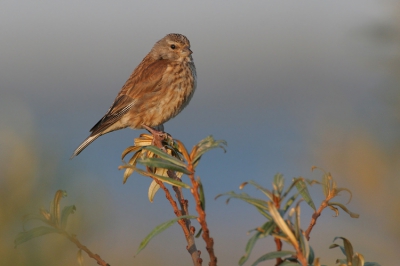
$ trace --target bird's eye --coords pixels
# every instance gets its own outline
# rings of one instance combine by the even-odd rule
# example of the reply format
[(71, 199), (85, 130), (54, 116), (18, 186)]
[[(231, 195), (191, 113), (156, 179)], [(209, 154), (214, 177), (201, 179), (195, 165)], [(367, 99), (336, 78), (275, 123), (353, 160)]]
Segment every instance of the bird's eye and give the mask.
[(177, 47), (173, 44), (169, 47), (171, 47), (171, 49), (175, 49)]

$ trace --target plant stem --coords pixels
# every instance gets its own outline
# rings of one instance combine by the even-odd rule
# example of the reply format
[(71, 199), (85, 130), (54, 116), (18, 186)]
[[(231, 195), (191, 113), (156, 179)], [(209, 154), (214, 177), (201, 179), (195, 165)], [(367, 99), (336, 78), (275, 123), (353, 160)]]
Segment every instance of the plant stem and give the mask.
[(80, 249), (87, 253), (89, 257), (90, 257), (96, 260), (98, 265), (105, 266), (111, 266), (103, 260), (101, 258), (98, 254), (95, 254), (91, 252), (88, 248), (79, 242), (75, 235), (71, 234), (60, 228), (57, 229), (62, 230), (64, 235)]
[(201, 226), (203, 231), (202, 236), (204, 240), (206, 243), (206, 249), (209, 254), (210, 259), (209, 266), (216, 266), (217, 264), (217, 257), (215, 256), (214, 249), (214, 242), (213, 238), (210, 237), (210, 235), (206, 220), (206, 214), (202, 207), (199, 194), (199, 185), (197, 181), (195, 180), (194, 176), (194, 171), (193, 166), (189, 161), (188, 170), (192, 172), (193, 174), (189, 175), (192, 185), (191, 193), (193, 194), (196, 204), (196, 210), (199, 215), (198, 220)]
[(334, 194), (329, 194), (325, 200), (323, 200), (318, 210), (313, 213), (315, 214), (313, 214), (309, 225), (307, 229), (304, 234), (307, 240), (309, 241), (310, 239), (310, 234), (312, 230), (315, 225), (318, 218), (321, 214), (323, 210), (327, 207), (329, 202), (334, 196)]

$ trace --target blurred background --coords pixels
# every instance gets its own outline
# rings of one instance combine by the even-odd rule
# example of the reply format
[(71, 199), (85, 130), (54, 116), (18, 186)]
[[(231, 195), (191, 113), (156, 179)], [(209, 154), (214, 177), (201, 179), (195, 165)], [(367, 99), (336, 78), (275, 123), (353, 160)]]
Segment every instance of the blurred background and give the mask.
[[(179, 116), (165, 124), (165, 130), (190, 148), (207, 135), (228, 141), (228, 153), (216, 150), (204, 156), (197, 170), (206, 190), (208, 222), (220, 265), (237, 265), (249, 237), (245, 232), (262, 224), (264, 220), (254, 208), (233, 199), (227, 206), (224, 199), (213, 200), (217, 194), (234, 190), (244, 181), (254, 180), (270, 188), (274, 174), (281, 172), (288, 182), (294, 177), (321, 179), (321, 172), (311, 170), (313, 164), (331, 172), (340, 187), (345, 187), (353, 191), (353, 200), (347, 207), (361, 216), (354, 220), (342, 211), (338, 218), (326, 209), (311, 234), (311, 245), (323, 264), (334, 265), (336, 258), (343, 258), (339, 250), (327, 249), (335, 236), (346, 236), (367, 261), (375, 261), (385, 265), (394, 265), (400, 246), (400, 178), (400, 5), (398, 1), (358, 1), (272, 1), (232, 1), (228, 2), (204, 1), (198, 4), (185, 1), (152, 2), (124, 1), (2, 1), (0, 5), (0, 96), (0, 265), (76, 265), (76, 247), (61, 236), (49, 235), (30, 241), (14, 248), (13, 240), (22, 227), (21, 218), (24, 214), (37, 212), (40, 207), (47, 208), (57, 189), (67, 190), (68, 195), (61, 204), (76, 204), (77, 211), (70, 219), (70, 228), (84, 244), (112, 265), (190, 265), (191, 261), (185, 249), (186, 244), (179, 225), (174, 226), (152, 240), (146, 249), (134, 257), (141, 240), (157, 225), (175, 216), (162, 193), (157, 194), (153, 204), (146, 199), (150, 179), (134, 174), (123, 186), (120, 154), (144, 131), (122, 130), (100, 137), (75, 159), (69, 160), (73, 150), (89, 135), (88, 131), (106, 112), (129, 75), (156, 42), (170, 32), (182, 33), (190, 39), (198, 75), (198, 88), (190, 104)], [(260, 240), (247, 265), (274, 248), (272, 238)], [(303, 228), (308, 226), (312, 211), (302, 204)], [(204, 260), (208, 263), (204, 242), (200, 239), (196, 242)], [(320, 187), (312, 188), (317, 205), (323, 199)], [(85, 265), (96, 265), (95, 261), (85, 256)], [(262, 197), (261, 193), (247, 188), (248, 193)], [(339, 200), (346, 203), (349, 195), (343, 194)], [(274, 265), (273, 261), (263, 265)]]

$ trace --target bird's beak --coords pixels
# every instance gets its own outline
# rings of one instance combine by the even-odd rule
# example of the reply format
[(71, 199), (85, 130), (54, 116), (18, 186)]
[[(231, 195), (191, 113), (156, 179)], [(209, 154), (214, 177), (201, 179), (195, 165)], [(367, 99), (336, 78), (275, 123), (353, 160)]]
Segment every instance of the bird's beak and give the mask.
[(193, 52), (188, 48), (190, 47), (185, 47), (183, 50), (183, 52), (189, 54), (187, 55), (191, 55)]

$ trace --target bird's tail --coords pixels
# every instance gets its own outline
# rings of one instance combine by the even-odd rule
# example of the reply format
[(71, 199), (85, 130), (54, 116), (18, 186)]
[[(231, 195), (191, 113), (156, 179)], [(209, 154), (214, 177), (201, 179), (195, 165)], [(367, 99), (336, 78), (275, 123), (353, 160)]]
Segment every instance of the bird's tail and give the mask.
[(90, 136), (82, 142), (78, 148), (76, 148), (76, 149), (70, 158), (71, 159), (78, 155), (90, 144), (99, 137), (101, 136), (101, 134), (97, 134), (92, 136)]

